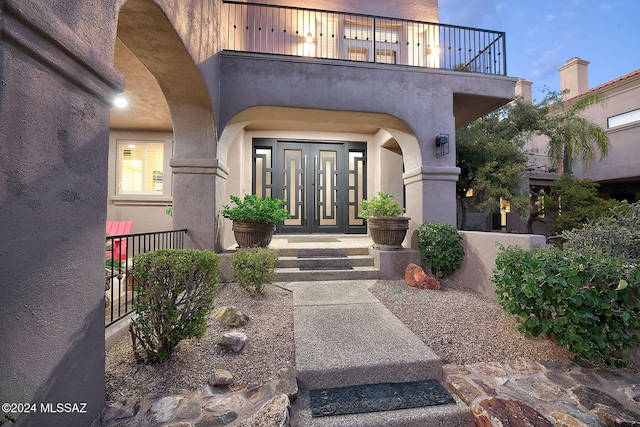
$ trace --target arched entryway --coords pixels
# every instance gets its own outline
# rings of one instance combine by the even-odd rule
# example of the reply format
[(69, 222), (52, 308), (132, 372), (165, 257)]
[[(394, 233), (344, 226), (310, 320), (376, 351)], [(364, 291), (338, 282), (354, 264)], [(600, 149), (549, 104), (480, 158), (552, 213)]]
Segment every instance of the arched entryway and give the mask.
[(216, 147), (214, 111), (210, 93), (203, 74), (193, 59), (196, 55), (185, 40), (186, 34), (178, 34), (172, 22), (181, 22), (190, 14), (180, 10), (180, 5), (165, 10), (150, 0), (127, 0), (120, 9), (118, 23), (118, 38), (150, 72), (161, 90), (170, 113), (173, 133), (173, 148), (166, 155), (171, 158), (169, 172), (172, 176), (173, 227), (189, 229), (187, 246), (198, 248), (215, 248), (216, 223), (215, 218), (217, 181), (225, 177), (226, 171), (219, 166), (215, 157)]
[[(249, 108), (236, 115), (222, 132), (218, 148), (218, 158), (228, 165), (230, 172), (226, 190), (228, 196), (250, 193), (283, 198), (293, 218), (279, 225), (277, 232), (284, 234), (351, 233), (366, 233), (365, 223), (357, 216), (360, 201), (382, 191), (394, 194), (404, 207), (406, 199), (403, 173), (406, 168), (415, 168), (421, 158), (403, 156), (404, 152), (420, 152), (418, 141), (404, 122), (388, 114), (304, 109), (264, 106)], [(233, 246), (234, 242), (229, 226), (222, 224), (224, 231), (221, 244), (224, 248)]]

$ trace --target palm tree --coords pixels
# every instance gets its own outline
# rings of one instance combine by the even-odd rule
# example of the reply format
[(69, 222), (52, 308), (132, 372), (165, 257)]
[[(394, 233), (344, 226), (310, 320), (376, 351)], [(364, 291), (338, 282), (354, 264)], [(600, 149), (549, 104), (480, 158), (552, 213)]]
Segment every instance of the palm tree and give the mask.
[(597, 94), (592, 94), (581, 97), (575, 101), (564, 101), (560, 99), (561, 94), (555, 94), (548, 96), (542, 104), (549, 110), (540, 132), (549, 138), (547, 153), (551, 159), (556, 161), (561, 173), (571, 174), (574, 164), (579, 159), (585, 168), (595, 160), (598, 151), (601, 159), (606, 157), (611, 147), (609, 139), (602, 128), (580, 115), (588, 107), (601, 103), (603, 99)]

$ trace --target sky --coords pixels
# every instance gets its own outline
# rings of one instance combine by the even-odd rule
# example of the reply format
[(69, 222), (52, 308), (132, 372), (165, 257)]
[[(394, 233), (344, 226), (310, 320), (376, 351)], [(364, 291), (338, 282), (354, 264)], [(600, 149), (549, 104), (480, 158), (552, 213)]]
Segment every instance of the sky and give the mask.
[(533, 81), (533, 99), (541, 101), (547, 90), (560, 91), (560, 80), (557, 68), (573, 57), (578, 57), (590, 62), (588, 69), (589, 89), (640, 69), (640, 0), (439, 0), (439, 23), (505, 32), (507, 44), (507, 75)]

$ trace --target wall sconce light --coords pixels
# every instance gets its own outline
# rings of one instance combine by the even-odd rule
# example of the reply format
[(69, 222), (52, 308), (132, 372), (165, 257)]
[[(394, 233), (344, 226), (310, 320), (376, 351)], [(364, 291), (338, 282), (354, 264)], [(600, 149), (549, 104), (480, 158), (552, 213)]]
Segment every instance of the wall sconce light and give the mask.
[(313, 34), (310, 32), (308, 32), (306, 36), (306, 43), (313, 43)]
[(443, 156), (449, 154), (449, 135), (447, 134), (440, 134), (436, 136), (435, 155), (438, 156)]

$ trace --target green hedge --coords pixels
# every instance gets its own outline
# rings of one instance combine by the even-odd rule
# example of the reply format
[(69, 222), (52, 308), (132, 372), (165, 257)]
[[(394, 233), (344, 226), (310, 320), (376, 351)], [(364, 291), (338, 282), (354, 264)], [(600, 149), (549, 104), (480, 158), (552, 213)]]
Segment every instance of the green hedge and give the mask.
[(417, 243), (423, 266), (428, 269), (439, 278), (449, 276), (459, 269), (461, 266), (464, 255), (464, 249), (462, 243), (462, 237), (455, 226), (447, 224), (428, 222), (420, 225), (417, 231)]
[(546, 334), (575, 354), (577, 359), (583, 359), (599, 365), (625, 365), (626, 361), (621, 358), (619, 350), (630, 348), (638, 339), (631, 331), (640, 329), (640, 309), (638, 305), (638, 284), (640, 280), (640, 268), (620, 258), (605, 258), (591, 254), (559, 249), (550, 245), (545, 249), (535, 248), (529, 251), (518, 247), (501, 248), (492, 277), (496, 287), (497, 299), (507, 312), (516, 315), (520, 322), (519, 329), (527, 336)]
[(218, 272), (219, 256), (212, 251), (198, 250), (182, 250), (170, 249), (136, 255), (134, 259), (134, 277), (138, 285), (134, 309), (137, 316), (131, 323), (130, 328), (134, 352), (138, 360), (150, 363), (165, 361), (179, 342), (186, 338), (201, 338), (207, 329), (207, 315), (213, 308)]

